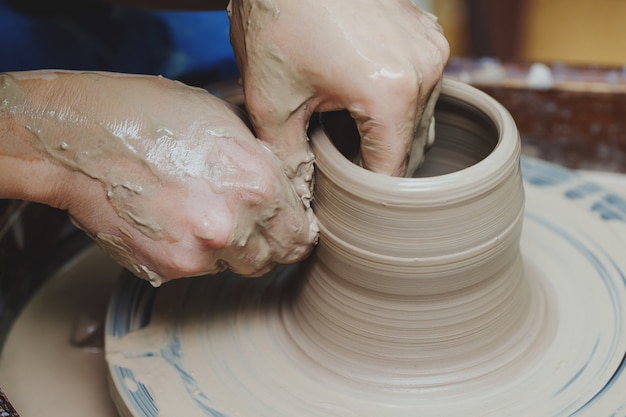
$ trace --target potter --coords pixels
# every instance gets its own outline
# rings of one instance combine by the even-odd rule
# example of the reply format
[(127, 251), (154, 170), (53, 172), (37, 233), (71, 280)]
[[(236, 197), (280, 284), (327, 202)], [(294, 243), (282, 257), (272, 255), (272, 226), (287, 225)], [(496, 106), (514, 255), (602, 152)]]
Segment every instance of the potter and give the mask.
[[(410, 152), (412, 165), (421, 162), (425, 145), (433, 142), (432, 115), (438, 83), (450, 50), (435, 18), (406, 0), (390, 3), (382, 1), (326, 3), (242, 0), (229, 4), (232, 43), (241, 69), (247, 107), (255, 133), (278, 155), (280, 162), (263, 147), (255, 143), (247, 127), (223, 105), (208, 105), (211, 99), (202, 92), (160, 79), (114, 74), (43, 71), (3, 75), (0, 156), (3, 160), (0, 196), (41, 202), (68, 210), (76, 223), (127, 268), (156, 285), (173, 278), (219, 272), (227, 266), (244, 275), (260, 275), (276, 263), (294, 263), (307, 255), (316, 239), (315, 221), (310, 208), (313, 159), (308, 147), (305, 131), (311, 112), (349, 108), (361, 128), (363, 165), (371, 170), (397, 175), (403, 174)], [(370, 29), (375, 19), (379, 28), (378, 43), (371, 43)], [(305, 205), (299, 209), (294, 202), (293, 191)], [(195, 7), (214, 7), (219, 2), (199, 3)], [(292, 182), (294, 189), (284, 183), (282, 170)], [(38, 184), (26, 178), (47, 178)]]
[[(432, 113), (440, 77), (448, 54), (446, 41), (433, 17), (420, 11), (410, 1), (387, 2), (369, 1), (365, 10), (360, 2), (291, 5), (287, 2), (263, 3), (241, 1), (231, 3), (232, 37), (242, 71), (247, 105), (256, 134), (272, 148), (258, 141), (234, 109), (200, 91), (163, 78), (114, 74), (49, 71), (3, 75), (0, 99), (2, 196), (42, 202), (68, 210), (74, 221), (126, 268), (156, 286), (168, 279), (217, 272), (227, 267), (242, 275), (260, 275), (277, 263), (294, 263), (308, 254), (318, 234), (309, 204), (312, 159), (306, 145), (306, 120), (314, 110), (348, 109), (357, 121), (362, 137), (362, 162), (365, 167), (386, 174), (403, 175), (410, 151), (419, 164), (425, 144), (433, 142)], [(305, 56), (302, 49), (329, 40), (323, 34), (334, 34), (340, 41), (334, 49), (333, 70), (327, 76), (328, 52), (315, 47)], [(268, 17), (257, 13), (259, 5), (273, 7), (275, 31), (258, 34), (253, 29)], [(272, 79), (281, 102), (269, 108), (263, 104), (274, 91), (255, 91), (254, 87)], [(389, 19), (379, 36), (380, 44), (369, 44), (371, 23), (382, 15)], [(306, 21), (329, 26), (329, 32), (317, 30), (290, 36), (305, 28)], [(259, 59), (269, 45), (282, 43), (273, 61), (271, 55)], [(126, 354), (117, 357), (112, 344), (110, 362), (123, 361)], [(130, 378), (124, 381), (131, 390), (140, 387)], [(411, 33), (412, 41), (407, 43), (406, 32)], [(241, 37), (255, 40), (241, 43)], [(32, 183), (33, 177), (46, 180)], [(122, 348), (131, 354), (133, 347)]]

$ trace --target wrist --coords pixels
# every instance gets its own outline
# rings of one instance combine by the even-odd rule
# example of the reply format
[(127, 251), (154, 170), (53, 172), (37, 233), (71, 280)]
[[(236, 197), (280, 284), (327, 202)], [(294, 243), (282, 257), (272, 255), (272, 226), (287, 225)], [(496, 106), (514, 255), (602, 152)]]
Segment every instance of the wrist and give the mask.
[(19, 81), (9, 74), (0, 74), (0, 179), (0, 198), (26, 200), (46, 204), (59, 208), (65, 208), (66, 190), (71, 189), (68, 185), (73, 174), (70, 170), (52, 162), (47, 154), (38, 147), (37, 132), (41, 130), (40, 121), (35, 121), (29, 108), (28, 93), (20, 87)]
[(56, 208), (67, 209), (69, 198), (69, 191), (73, 188), (69, 185), (72, 181), (74, 175), (64, 168), (44, 160), (34, 160), (28, 161), (4, 156), (0, 156), (0, 176), (2, 180), (0, 184), (0, 199), (13, 199), (29, 201), (45, 204)]

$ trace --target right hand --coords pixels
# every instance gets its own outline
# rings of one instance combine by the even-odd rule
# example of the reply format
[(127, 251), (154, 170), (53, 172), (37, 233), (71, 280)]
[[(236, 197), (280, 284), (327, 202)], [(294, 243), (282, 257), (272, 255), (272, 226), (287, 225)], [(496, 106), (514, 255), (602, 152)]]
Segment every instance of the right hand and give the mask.
[[(59, 72), (15, 73), (13, 79), (5, 78), (4, 87), (14, 85), (13, 91), (5, 88), (0, 92), (7, 100), (0, 114), (12, 114), (14, 124), (18, 120), (40, 155), (51, 161), (50, 172), (63, 168), (72, 174), (64, 175), (50, 204), (68, 210), (74, 221), (119, 262), (137, 275), (157, 284), (168, 279), (219, 272), (227, 267), (242, 275), (257, 276), (267, 271), (276, 263), (295, 263), (308, 254), (318, 236), (313, 213), (302, 205), (284, 172), (282, 164), (263, 143), (256, 139), (233, 107), (201, 90), (159, 77)], [(53, 183), (53, 175), (42, 180)]]

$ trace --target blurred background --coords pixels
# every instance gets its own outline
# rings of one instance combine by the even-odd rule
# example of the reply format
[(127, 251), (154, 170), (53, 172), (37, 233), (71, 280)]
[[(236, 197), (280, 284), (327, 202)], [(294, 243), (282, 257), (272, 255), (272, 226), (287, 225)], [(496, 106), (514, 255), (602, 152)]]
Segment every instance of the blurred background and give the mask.
[[(159, 74), (172, 78), (203, 82), (236, 77), (237, 72), (228, 38), (228, 22), (225, 12), (172, 12), (140, 10), (86, 0), (0, 0), (0, 71), (52, 68), (91, 69), (138, 73)], [(415, 0), (418, 5), (437, 14), (451, 44), (452, 56), (468, 58), (490, 57), (505, 61), (537, 61), (573, 64), (623, 66), (626, 62), (626, 37), (623, 33), (626, 16), (626, 2), (619, 0), (531, 0), (506, 1), (498, 0)]]
[(501, 60), (559, 62), (571, 64), (623, 66), (626, 62), (626, 37), (624, 33), (626, 18), (626, 2), (619, 0), (521, 0), (513, 1), (491, 0), (429, 0), (422, 4), (438, 16), (450, 42), (453, 56), (470, 57), (495, 57)]

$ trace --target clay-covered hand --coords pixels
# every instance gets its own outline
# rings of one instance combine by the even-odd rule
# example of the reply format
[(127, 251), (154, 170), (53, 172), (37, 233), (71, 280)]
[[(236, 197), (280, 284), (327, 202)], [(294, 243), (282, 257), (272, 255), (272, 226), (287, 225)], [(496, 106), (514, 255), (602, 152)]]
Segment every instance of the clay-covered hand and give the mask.
[[(312, 112), (348, 109), (356, 121), (361, 137), (362, 162), (365, 167), (376, 172), (399, 176), (404, 172), (411, 143), (431, 95), (439, 82), (449, 54), (449, 46), (435, 17), (421, 10), (409, 0), (232, 0), (229, 5), (231, 24), (231, 40), (242, 75), (247, 108), (258, 136), (271, 144), (290, 169), (290, 176), (306, 180), (311, 171), (311, 157), (307, 145), (306, 127)], [(308, 191), (300, 180), (298, 192), (302, 195)], [(428, 116), (424, 122), (427, 131), (431, 120)]]
[(315, 242), (317, 231), (312, 213), (304, 208), (284, 172), (282, 164), (266, 145), (254, 137), (237, 109), (201, 90), (159, 77), (85, 73), (34, 73), (5, 75), (0, 93), (4, 99), (4, 113), (12, 112), (14, 120), (19, 119), (35, 147), (57, 167), (62, 167), (72, 172), (59, 189), (54, 205), (68, 209), (74, 221), (119, 262), (137, 275), (150, 280), (155, 285), (173, 278), (214, 273), (229, 268), (243, 275), (258, 275), (268, 270), (276, 263), (294, 263), (305, 256)]

